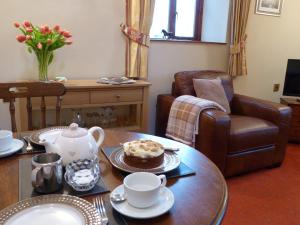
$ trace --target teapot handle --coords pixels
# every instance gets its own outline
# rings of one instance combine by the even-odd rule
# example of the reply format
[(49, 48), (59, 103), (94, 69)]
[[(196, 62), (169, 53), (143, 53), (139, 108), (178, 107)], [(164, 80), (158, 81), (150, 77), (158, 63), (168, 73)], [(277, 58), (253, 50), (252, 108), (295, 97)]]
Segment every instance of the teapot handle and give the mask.
[(103, 143), (105, 136), (105, 134), (102, 128), (98, 127), (93, 127), (88, 130), (88, 131), (92, 136), (94, 132), (98, 132), (99, 136), (97, 141), (96, 139), (96, 144), (98, 148), (99, 148), (102, 143)]

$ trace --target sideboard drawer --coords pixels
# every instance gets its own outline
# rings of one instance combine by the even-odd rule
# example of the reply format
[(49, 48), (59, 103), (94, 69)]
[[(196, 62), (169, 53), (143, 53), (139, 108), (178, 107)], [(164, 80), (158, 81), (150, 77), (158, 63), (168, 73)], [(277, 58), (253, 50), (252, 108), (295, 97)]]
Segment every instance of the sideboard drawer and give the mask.
[[(79, 105), (85, 104), (89, 104), (89, 92), (71, 92), (67, 91), (66, 94), (62, 96), (62, 104), (65, 105), (76, 105), (81, 104)], [(47, 97), (45, 98), (46, 106), (49, 107), (56, 107), (57, 97)], [(32, 98), (32, 106), (35, 108), (39, 108), (41, 104), (41, 98), (39, 97), (36, 97)]]
[(96, 91), (92, 91), (91, 94), (91, 103), (93, 104), (110, 103), (125, 102), (129, 102), (142, 101), (143, 98), (142, 93), (143, 95), (142, 89), (133, 89), (131, 90), (110, 90)]
[(61, 98), (63, 98), (62, 103), (64, 105), (76, 105), (89, 104), (89, 92), (77, 92), (67, 91), (67, 93)]

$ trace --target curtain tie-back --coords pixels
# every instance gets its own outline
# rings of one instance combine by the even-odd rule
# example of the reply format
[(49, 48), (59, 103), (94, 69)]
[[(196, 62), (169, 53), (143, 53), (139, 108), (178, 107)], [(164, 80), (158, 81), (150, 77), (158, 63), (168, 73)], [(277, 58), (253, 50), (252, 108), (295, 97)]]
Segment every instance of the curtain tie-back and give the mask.
[(124, 24), (121, 24), (120, 26), (123, 33), (130, 39), (139, 44), (143, 45), (147, 47), (149, 47), (150, 43), (150, 36), (141, 32), (137, 30), (132, 27), (128, 26)]
[(242, 51), (241, 50), (245, 48), (247, 36), (246, 34), (243, 39), (242, 37), (242, 40), (236, 44), (230, 45), (230, 54), (238, 54)]

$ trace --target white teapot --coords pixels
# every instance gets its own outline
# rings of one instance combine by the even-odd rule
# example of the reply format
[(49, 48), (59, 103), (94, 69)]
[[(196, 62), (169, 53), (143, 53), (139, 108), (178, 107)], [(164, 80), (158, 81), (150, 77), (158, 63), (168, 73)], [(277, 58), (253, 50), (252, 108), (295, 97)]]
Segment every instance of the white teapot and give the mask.
[[(63, 160), (63, 164), (66, 165), (74, 160), (83, 159), (90, 159), (96, 154), (98, 154), (98, 150), (100, 146), (104, 140), (105, 134), (102, 128), (98, 127), (93, 127), (88, 130), (80, 127), (76, 123), (72, 123), (69, 128), (62, 131), (52, 142), (45, 140), (41, 140), (40, 144), (44, 145), (47, 153), (53, 152), (58, 154), (62, 156)], [(93, 137), (93, 132), (97, 132), (99, 134), (98, 141)]]

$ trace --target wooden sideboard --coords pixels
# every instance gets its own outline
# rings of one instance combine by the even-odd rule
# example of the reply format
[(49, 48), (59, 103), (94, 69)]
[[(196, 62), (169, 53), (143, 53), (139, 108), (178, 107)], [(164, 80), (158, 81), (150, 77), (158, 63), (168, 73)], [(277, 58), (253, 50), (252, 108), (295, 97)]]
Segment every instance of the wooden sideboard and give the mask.
[[(130, 84), (117, 85), (101, 84), (97, 83), (96, 80), (70, 80), (63, 84), (66, 86), (66, 94), (62, 98), (62, 110), (67, 109), (81, 109), (103, 107), (111, 106), (113, 107), (128, 106), (130, 111), (130, 118), (131, 122), (130, 125), (116, 126), (114, 127), (126, 130), (141, 131), (147, 132), (148, 108), (148, 95), (150, 83), (146, 81), (137, 80), (136, 83)], [(27, 124), (26, 101), (27, 100), (23, 99), (20, 102), (20, 114), (19, 112), (20, 125), (19, 130), (23, 131), (28, 129)], [(46, 97), (47, 113), (55, 109), (56, 97)], [(32, 105), (34, 111), (40, 108), (40, 98), (32, 98)], [(37, 116), (35, 119), (40, 120)]]
[(289, 141), (291, 141), (300, 142), (300, 102), (293, 98), (281, 98), (280, 100), (281, 104), (287, 105), (292, 108), (292, 113), (291, 124), (289, 132)]

